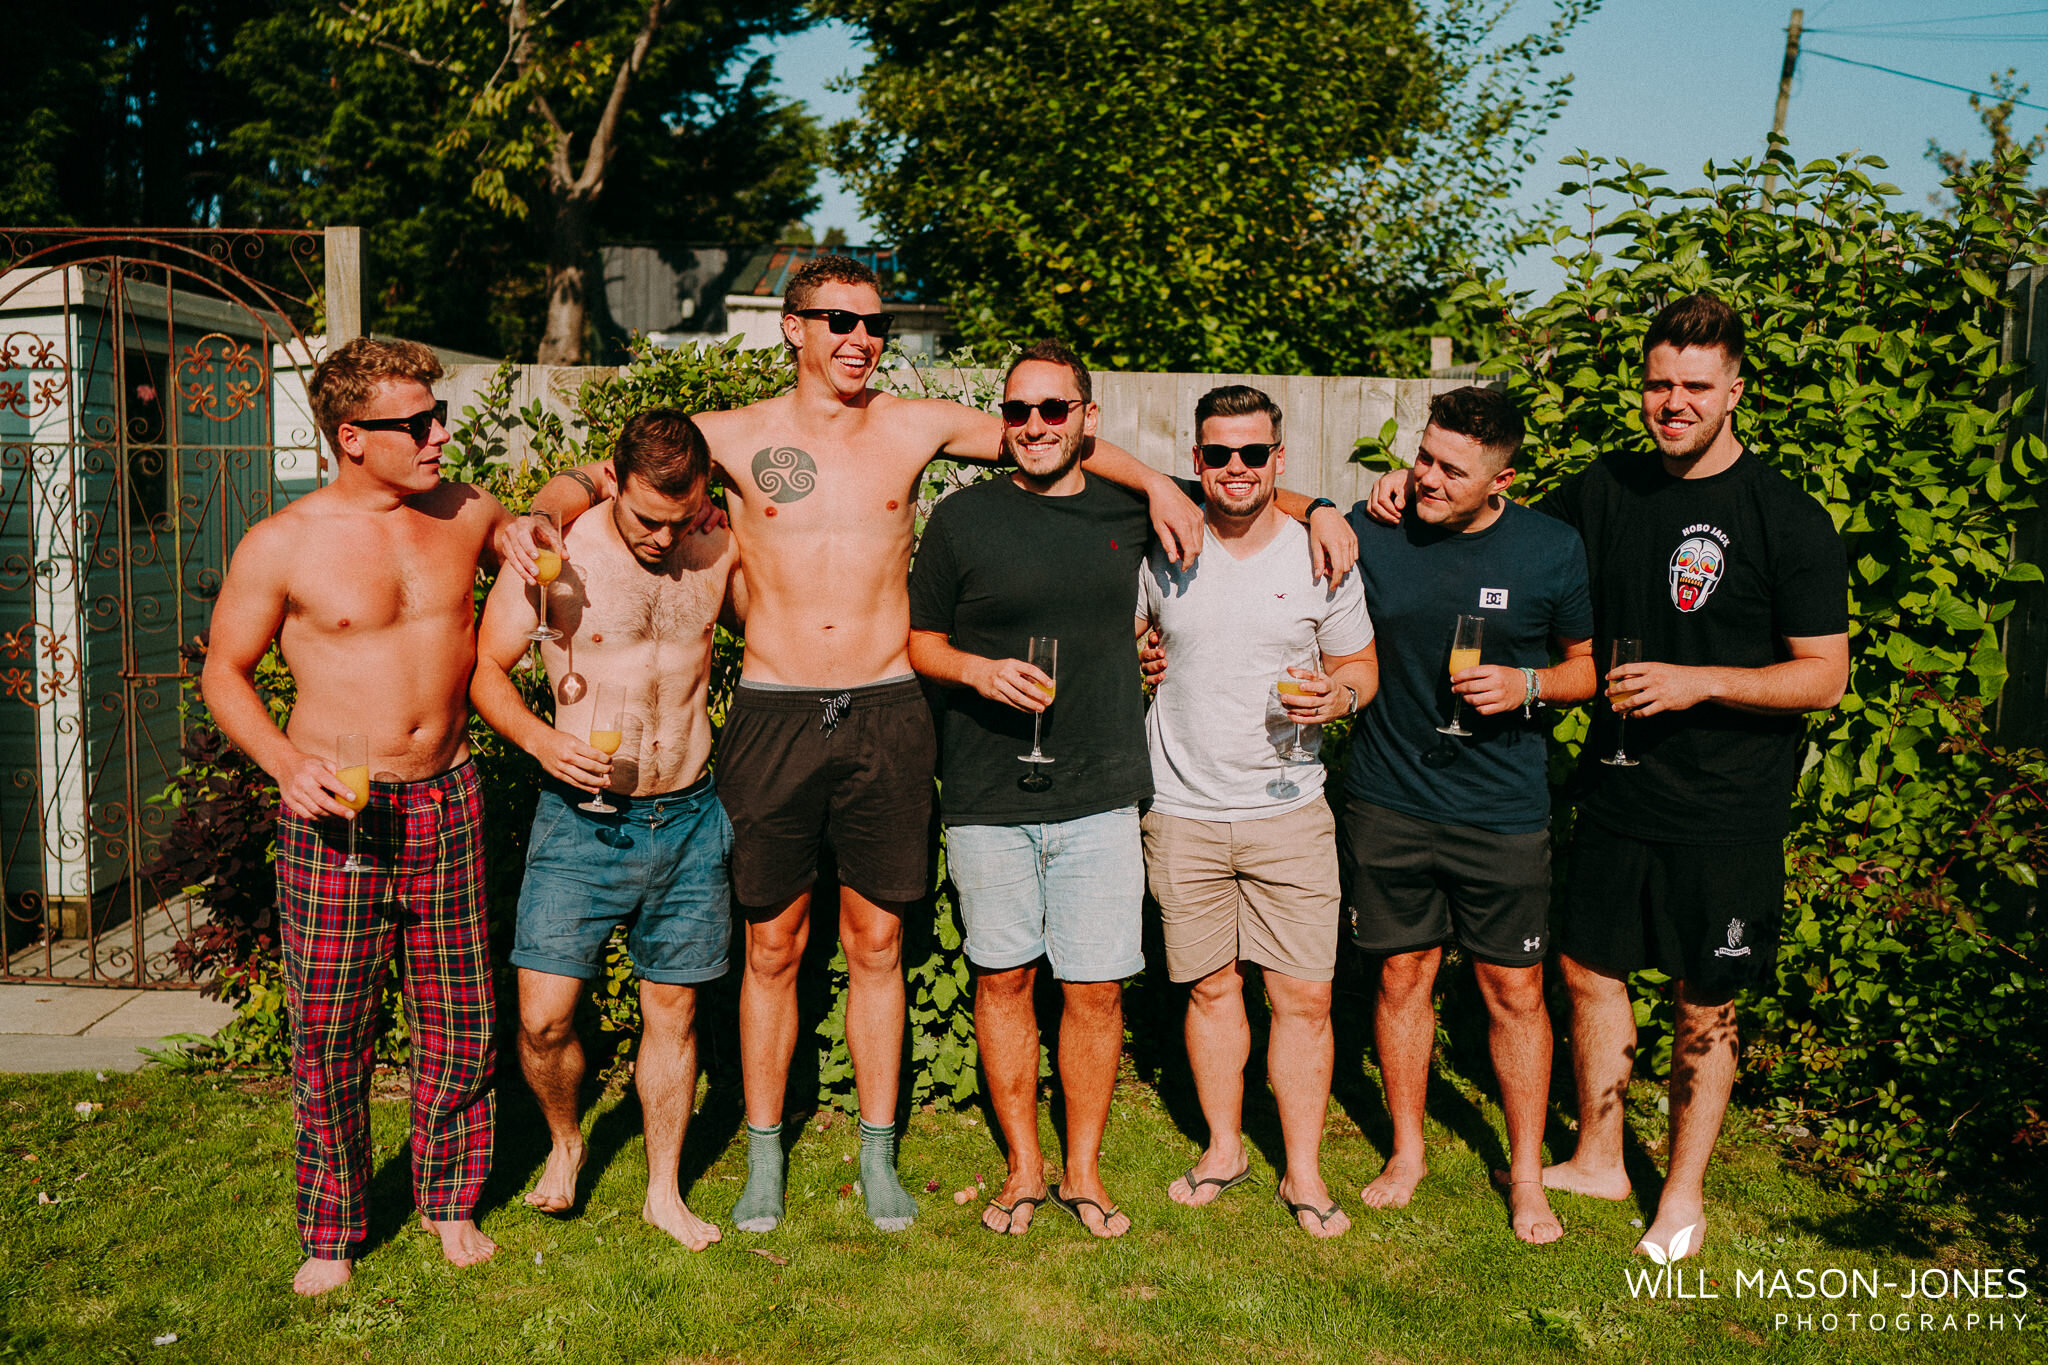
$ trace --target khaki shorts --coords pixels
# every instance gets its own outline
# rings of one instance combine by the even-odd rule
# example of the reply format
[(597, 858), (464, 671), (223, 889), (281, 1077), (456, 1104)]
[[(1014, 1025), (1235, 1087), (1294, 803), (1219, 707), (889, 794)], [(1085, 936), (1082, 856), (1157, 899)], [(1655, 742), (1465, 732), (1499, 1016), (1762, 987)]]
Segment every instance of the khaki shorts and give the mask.
[(1334, 820), (1327, 802), (1319, 795), (1312, 803), (1284, 815), (1251, 821), (1211, 822), (1148, 811), (1141, 822), (1150, 890), (1160, 909), (1169, 977), (1177, 982), (1202, 979), (1240, 958), (1305, 981), (1329, 981), (1334, 977), (1341, 903)]

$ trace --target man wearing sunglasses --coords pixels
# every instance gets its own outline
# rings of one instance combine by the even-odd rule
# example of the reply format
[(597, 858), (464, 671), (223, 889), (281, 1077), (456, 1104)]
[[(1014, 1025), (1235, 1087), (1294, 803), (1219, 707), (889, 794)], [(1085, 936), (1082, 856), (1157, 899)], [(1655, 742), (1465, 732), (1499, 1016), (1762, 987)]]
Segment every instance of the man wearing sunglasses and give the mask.
[[(293, 1040), (299, 1231), (306, 1256), (293, 1288), (311, 1296), (345, 1284), (368, 1226), (370, 1045), (391, 960), (401, 959), (415, 1076), (411, 1119), (414, 1197), (422, 1221), (457, 1266), (484, 1261), (496, 1248), (473, 1221), (493, 1138), (493, 1008), (482, 867), (480, 786), (467, 747), (468, 689), (474, 659), (473, 588), (480, 561), (534, 580), (532, 528), (479, 488), (440, 480), (445, 408), (430, 391), (442, 371), (432, 352), (416, 343), (357, 339), (316, 366), (309, 387), (314, 414), (339, 464), (334, 480), (251, 528), (236, 550), (213, 614), (201, 689), (216, 725), (276, 781), (282, 801), (276, 866)], [(253, 684), (256, 665), (275, 641), (297, 686), (293, 709), (281, 733)], [(368, 767), (345, 782), (335, 762), (343, 733), (366, 736)], [(367, 872), (342, 867), (351, 818)]]
[[(895, 1127), (904, 1015), (901, 913), (930, 890), (929, 833), (936, 754), (930, 712), (910, 663), (908, 573), (919, 479), (934, 457), (992, 464), (1003, 456), (1003, 419), (950, 402), (901, 398), (869, 388), (889, 326), (873, 271), (851, 259), (825, 254), (795, 273), (784, 300), (783, 334), (797, 371), (794, 391), (739, 409), (696, 416), (725, 485), (750, 598), (742, 677), (720, 743), (718, 786), (734, 827), (733, 887), (748, 923), (740, 1024), (749, 1139), (749, 1181), (732, 1214), (741, 1231), (768, 1231), (784, 1218), (781, 1128), (787, 1078), (798, 1036), (796, 976), (809, 934), (811, 891), (824, 841), (834, 846), (840, 885), (840, 931), (851, 980), (845, 1025), (862, 1115), (861, 1186), (870, 1218), (885, 1232), (908, 1227), (918, 1210), (894, 1171)], [(1200, 550), (1201, 516), (1172, 480), (1099, 441), (1084, 460), (1091, 473), (1146, 494), (1153, 529), (1176, 560)], [(568, 520), (611, 491), (609, 468), (600, 462), (557, 477), (535, 502)]]
[[(981, 1216), (994, 1233), (1022, 1235), (1049, 1197), (1099, 1237), (1119, 1237), (1132, 1226), (1104, 1188), (1098, 1165), (1122, 1044), (1121, 981), (1143, 969), (1141, 926), (1144, 874), (1137, 805), (1152, 795), (1141, 684), (1123, 601), (1150, 541), (1143, 501), (1086, 473), (1080, 462), (1098, 422), (1090, 375), (1069, 347), (1046, 340), (1026, 348), (1007, 374), (1001, 408), (1015, 471), (959, 490), (940, 502), (922, 535), (911, 577), (910, 659), (920, 674), (945, 687), (940, 721), (940, 796), (950, 877), (957, 888), (967, 956), (976, 973), (976, 1038), (1008, 1163), (1008, 1178)], [(1058, 1073), (1065, 1102), (1064, 1172), (1057, 1190), (1046, 1181), (1039, 1139), (1039, 1034), (1033, 1000), (1041, 960), (1061, 985)], [(1034, 664), (1023, 657), (1030, 637), (1052, 637), (1058, 654)], [(1018, 761), (1036, 735), (1053, 762), (1028, 769)]]
[(1305, 731), (1355, 713), (1377, 690), (1373, 628), (1357, 576), (1318, 584), (1305, 562), (1306, 533), (1275, 504), (1275, 481), (1284, 468), (1282, 413), (1268, 395), (1247, 386), (1225, 386), (1205, 394), (1196, 407), (1194, 466), (1200, 476), (1211, 548), (1192, 568), (1153, 553), (1138, 578), (1137, 629), (1159, 628), (1174, 671), (1161, 683), (1146, 722), (1156, 796), (1141, 825), (1152, 894), (1159, 903), (1169, 977), (1193, 985), (1184, 1030), (1199, 1101), (1210, 1131), (1207, 1148), (1167, 1192), (1183, 1205), (1204, 1206), (1253, 1176), (1240, 1125), (1250, 1033), (1244, 998), (1246, 962), (1259, 965), (1273, 1011), (1267, 1069), (1280, 1114), (1286, 1169), (1275, 1192), (1303, 1230), (1316, 1237), (1338, 1237), (1351, 1225), (1324, 1185), (1318, 1157), (1335, 1059), (1329, 1012), (1340, 916), (1333, 816), (1322, 795), (1323, 768), (1303, 746)]

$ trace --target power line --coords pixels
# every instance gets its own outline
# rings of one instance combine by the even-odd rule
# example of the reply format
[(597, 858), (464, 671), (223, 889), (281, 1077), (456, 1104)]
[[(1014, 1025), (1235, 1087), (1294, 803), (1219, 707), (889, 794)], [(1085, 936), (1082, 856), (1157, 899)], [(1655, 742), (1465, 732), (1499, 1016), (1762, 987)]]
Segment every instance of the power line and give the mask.
[(1808, 48), (1802, 54), (1822, 58), (1843, 64), (1875, 70), (1907, 79), (1994, 100), (2002, 103), (2010, 102), (2013, 106), (2048, 112), (2048, 105), (2039, 105), (1989, 92), (1926, 77), (1884, 66), (1840, 57)]
[(1958, 24), (2008, 18), (2048, 14), (2048, 7), (2024, 10), (1992, 13), (1964, 16), (1945, 16), (1930, 18), (1872, 23), (1848, 26), (1858, 30), (1875, 30), (1943, 24)]
[(1808, 27), (1805, 33), (1847, 37), (1856, 40), (1910, 41), (1914, 43), (1935, 42), (1967, 43), (1996, 42), (2007, 44), (2048, 42), (2048, 34), (2034, 33), (1982, 33), (1978, 34), (1918, 33), (1913, 34), (1873, 33), (1841, 29)]

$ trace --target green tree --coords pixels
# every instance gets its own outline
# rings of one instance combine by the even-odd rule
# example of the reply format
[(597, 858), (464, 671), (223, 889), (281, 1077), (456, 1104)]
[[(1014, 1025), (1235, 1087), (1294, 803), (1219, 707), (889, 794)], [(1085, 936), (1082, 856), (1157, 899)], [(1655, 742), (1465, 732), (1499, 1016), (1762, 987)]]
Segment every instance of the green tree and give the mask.
[(820, 0), (820, 10), (861, 27), (875, 55), (858, 80), (863, 118), (834, 129), (835, 162), (915, 272), (937, 288), (969, 342), (989, 343), (1035, 331), (1063, 335), (1109, 367), (1331, 373), (1415, 362), (1406, 333), (1436, 316), (1449, 262), (1486, 251), (1509, 235), (1503, 203), (1529, 162), (1528, 142), (1560, 105), (1567, 79), (1542, 81), (1536, 70), (1590, 5), (1564, 0), (1544, 31), (1496, 43), (1505, 6), (1493, 0), (1447, 0), (1425, 16), (1403, 0), (1065, 0)]
[[(682, 182), (656, 173), (733, 169), (728, 148), (694, 135), (732, 115), (779, 154), (810, 150), (804, 117), (766, 95), (766, 61), (756, 62), (735, 86), (726, 72), (757, 38), (801, 28), (809, 19), (799, 0), (737, 0), (725, 6), (683, 6), (675, 0), (609, 0), (605, 3), (529, 5), (528, 0), (370, 0), (354, 5), (338, 2), (326, 10), (326, 32), (343, 41), (390, 54), (432, 75), (445, 93), (448, 113), (436, 146), (472, 157), (471, 189), (477, 198), (510, 219), (534, 219), (546, 267), (546, 317), (537, 357), (541, 363), (577, 364), (584, 355), (592, 259), (604, 205), (620, 181), (635, 177), (660, 186), (659, 198), (678, 197)], [(764, 197), (787, 207), (796, 188), (794, 215), (809, 209), (808, 180), (786, 174)]]
[[(2028, 84), (2018, 81), (2016, 68), (2008, 68), (2004, 75), (1992, 74), (1989, 80), (1996, 98), (1987, 103), (1985, 97), (1972, 92), (1968, 102), (1991, 139), (1991, 162), (1996, 163), (2018, 154), (2036, 162), (2048, 147), (2048, 127), (2021, 143), (2013, 133), (2013, 119), (2019, 104), (2031, 90)], [(1964, 176), (1983, 163), (1965, 151), (1943, 148), (1937, 140), (1930, 138), (1925, 158), (1938, 166), (1948, 181)], [(1929, 200), (1952, 217), (1956, 211), (1955, 202), (1938, 191)], [(2037, 203), (2048, 208), (2048, 186), (2036, 186), (2031, 191)]]

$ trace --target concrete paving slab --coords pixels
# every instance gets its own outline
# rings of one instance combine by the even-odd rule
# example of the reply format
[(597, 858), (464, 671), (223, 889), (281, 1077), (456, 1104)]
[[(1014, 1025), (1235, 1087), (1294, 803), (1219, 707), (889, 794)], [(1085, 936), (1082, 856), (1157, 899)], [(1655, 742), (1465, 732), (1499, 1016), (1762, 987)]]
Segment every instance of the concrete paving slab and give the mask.
[(49, 1035), (79, 1035), (102, 1019), (145, 994), (141, 991), (33, 985), (0, 985), (0, 1034)]
[(14, 1073), (103, 1072), (134, 1072), (150, 1061), (138, 1049), (138, 1039), (56, 1036), (44, 1034), (0, 1034), (0, 1072)]
[(136, 998), (131, 999), (89, 1026), (84, 1032), (87, 1037), (113, 1037), (155, 1040), (174, 1034), (194, 1032), (212, 1034), (232, 1020), (235, 1013), (234, 1006), (218, 1001), (204, 998), (195, 991), (159, 991), (134, 992)]

